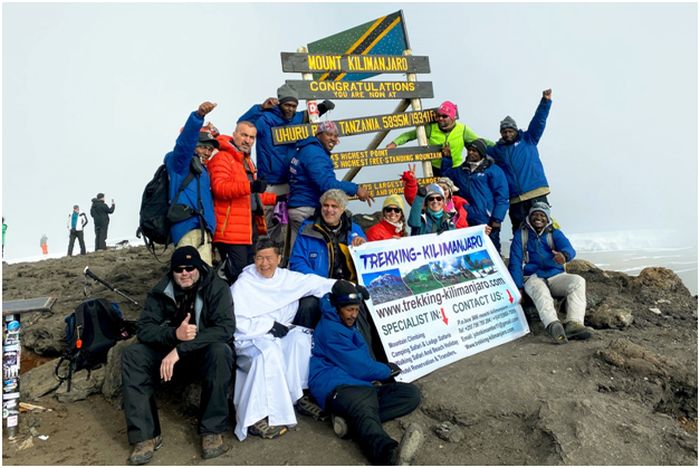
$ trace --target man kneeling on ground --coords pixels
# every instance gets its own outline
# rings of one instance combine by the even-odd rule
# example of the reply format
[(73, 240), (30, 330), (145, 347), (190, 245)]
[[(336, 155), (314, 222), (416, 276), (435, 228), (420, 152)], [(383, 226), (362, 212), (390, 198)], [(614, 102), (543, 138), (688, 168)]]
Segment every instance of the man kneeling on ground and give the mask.
[[(585, 340), (591, 336), (591, 329), (583, 325), (586, 305), (585, 280), (581, 276), (565, 272), (564, 264), (575, 257), (575, 250), (562, 231), (553, 227), (551, 218), (549, 205), (543, 202), (535, 202), (521, 228), (516, 231), (510, 248), (509, 271), (516, 285), (522, 293), (523, 289), (534, 302), (540, 318), (551, 337), (559, 344), (567, 343), (567, 339)], [(559, 322), (552, 296), (566, 296), (567, 314), (564, 326)]]
[(228, 428), (228, 398), (233, 366), (233, 351), (229, 343), (235, 328), (232, 297), (227, 284), (221, 279), (203, 262), (197, 249), (191, 245), (177, 248), (172, 256), (170, 272), (149, 292), (138, 325), (138, 342), (129, 346), (124, 350), (122, 361), (123, 398), (129, 443), (136, 444), (128, 461), (132, 465), (141, 465), (149, 462), (163, 443), (153, 389), (159, 378), (164, 382), (171, 381), (176, 370), (179, 376), (199, 375), (202, 379), (199, 426), (203, 459), (214, 458), (224, 453), (230, 448), (224, 443), (222, 435)]
[(287, 431), (287, 425), (297, 425), (294, 407), (301, 413), (321, 418), (321, 409), (303, 393), (308, 387), (309, 360), (311, 355), (312, 329), (318, 320), (312, 317), (320, 315), (320, 310), (313, 312), (299, 302), (308, 295), (320, 298), (330, 291), (336, 280), (322, 277), (315, 274), (304, 274), (278, 267), (281, 261), (281, 245), (266, 237), (260, 239), (256, 245), (253, 265), (246, 266), (231, 289), (238, 320), (235, 335), (237, 365), (234, 401), (236, 412), (236, 426), (234, 432), (240, 441), (245, 439), (248, 432), (266, 439), (278, 437)]
[(400, 444), (389, 436), (382, 427), (383, 422), (405, 415), (416, 409), (420, 402), (420, 392), (414, 384), (393, 382), (393, 378), (402, 371), (395, 363), (383, 364), (370, 358), (367, 343), (355, 325), (362, 299), (369, 299), (368, 291), (361, 285), (355, 286), (346, 280), (338, 280), (329, 293), (321, 300), (322, 317), (315, 331), (309, 375), (309, 386), (312, 394), (322, 407), (331, 413), (334, 431), (340, 438), (352, 434), (358, 442), (371, 463), (381, 465), (406, 464), (415, 454), (422, 441), (423, 436), (419, 426), (415, 424), (409, 425)]

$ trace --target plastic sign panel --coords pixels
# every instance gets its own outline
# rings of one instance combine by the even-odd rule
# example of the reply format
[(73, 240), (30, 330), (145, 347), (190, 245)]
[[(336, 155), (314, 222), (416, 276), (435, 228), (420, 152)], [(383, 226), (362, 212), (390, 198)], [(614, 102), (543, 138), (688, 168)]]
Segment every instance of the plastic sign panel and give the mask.
[[(390, 55), (399, 56), (410, 47), (405, 27), (402, 10), (398, 11), (316, 41), (307, 44), (307, 51), (312, 54), (366, 55)], [(314, 75), (314, 80), (325, 81), (359, 81), (375, 75), (377, 73), (356, 73), (348, 74), (342, 71), (330, 71)]]
[(371, 298), (367, 303), (389, 361), (394, 362), (403, 370), (396, 380), (409, 382), (460, 359), (516, 339), (530, 332), (522, 309), (518, 304), (520, 295), (501, 258), (481, 225), (435, 234), (366, 243), (350, 250), (361, 283), (369, 290)]
[(299, 99), (379, 99), (399, 99), (430, 98), (434, 97), (432, 82), (394, 81), (321, 81), (288, 80), (284, 82), (298, 92)]
[(437, 145), (423, 147), (399, 147), (392, 149), (379, 149), (332, 153), (330, 157), (334, 165), (334, 169), (344, 169), (358, 167), (382, 165), (417, 162), (442, 158), (441, 146)]
[(399, 56), (377, 55), (336, 55), (293, 53), (282, 52), (281, 57), (283, 72), (299, 72), (303, 73), (320, 72), (365, 73), (369, 72), (380, 73), (430, 73), (430, 68), (428, 56)]
[[(437, 121), (437, 108), (416, 111), (339, 120), (335, 120), (341, 137), (389, 130), (424, 125)], [(318, 124), (308, 124), (272, 127), (273, 144), (277, 145), (302, 140), (315, 135)]]

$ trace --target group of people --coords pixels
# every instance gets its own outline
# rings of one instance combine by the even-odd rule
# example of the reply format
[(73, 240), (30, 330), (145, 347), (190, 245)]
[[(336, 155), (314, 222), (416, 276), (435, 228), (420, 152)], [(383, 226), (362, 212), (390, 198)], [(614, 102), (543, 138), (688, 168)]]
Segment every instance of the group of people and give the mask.
[[(437, 122), (426, 127), (430, 143), (443, 145), (442, 159), (431, 163), (440, 177), (435, 184), (418, 185), (413, 165), (403, 175), (405, 200), (412, 206), (407, 219), (401, 195), (386, 196), (380, 221), (365, 232), (346, 211), (349, 195), (371, 204), (375, 201), (365, 186), (337, 180), (329, 154), (338, 143), (338, 126), (329, 119), (317, 125), (316, 134), (297, 143), (273, 145), (272, 128), (309, 122), (308, 113), (297, 111), (297, 93), (287, 85), (278, 88), (277, 96), (254, 106), (239, 119), (231, 136), (222, 134), (205, 118), (217, 105), (206, 100), (189, 116), (165, 162), (170, 181), (171, 204), (181, 216), (170, 226), (174, 249), (169, 272), (149, 293), (139, 324), (139, 343), (127, 348), (123, 358), (123, 389), (129, 441), (135, 445), (128, 463), (149, 463), (162, 441), (153, 391), (156, 381), (170, 381), (174, 375), (200, 375), (204, 381), (199, 425), (203, 458), (213, 458), (229, 450), (222, 436), (228, 421), (228, 387), (233, 383), (236, 437), (243, 441), (250, 433), (264, 438), (277, 438), (297, 423), (296, 412), (331, 422), (338, 437), (354, 436), (372, 464), (403, 464), (414, 455), (423, 435), (415, 424), (408, 427), (399, 443), (382, 429), (382, 422), (412, 412), (420, 404), (420, 394), (416, 386), (394, 381), (402, 369), (388, 360), (365, 302), (370, 295), (360, 283), (349, 250), (370, 241), (441, 232), (479, 224), (500, 251), (500, 228), (507, 211), (513, 225), (509, 270), (517, 286), (531, 297), (547, 330), (557, 343), (590, 337), (590, 329), (584, 326), (585, 281), (565, 272), (564, 264), (576, 255), (569, 241), (554, 224), (547, 205), (548, 185), (537, 149), (551, 104), (551, 90), (545, 90), (528, 130), (520, 130), (510, 116), (500, 122), (500, 139), (495, 143), (478, 137), (470, 128), (456, 120), (457, 107), (447, 100), (438, 109)], [(559, 322), (551, 295), (567, 295), (568, 317), (563, 325)], [(415, 139), (415, 132), (406, 132), (389, 144), (389, 148)], [(321, 114), (335, 107), (326, 100), (318, 106)], [(255, 144), (258, 168), (250, 156)]]
[[(93, 220), (95, 235), (95, 251), (102, 250), (106, 250), (106, 241), (110, 219), (109, 215), (113, 213), (115, 209), (115, 204), (112, 198), (111, 205), (107, 206), (104, 193), (98, 193), (92, 200), (90, 214)], [(68, 216), (67, 222), (66, 226), (69, 232), (68, 256), (72, 256), (76, 239), (78, 240), (80, 251), (80, 255), (86, 255), (86, 250), (83, 230), (88, 223), (88, 219), (85, 213), (81, 211), (79, 205), (74, 205), (72, 211)]]

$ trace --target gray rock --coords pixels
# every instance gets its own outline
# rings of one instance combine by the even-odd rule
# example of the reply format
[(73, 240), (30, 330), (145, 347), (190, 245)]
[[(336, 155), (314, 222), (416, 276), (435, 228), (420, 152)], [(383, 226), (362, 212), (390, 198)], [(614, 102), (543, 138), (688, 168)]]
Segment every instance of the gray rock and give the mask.
[(122, 357), (124, 349), (129, 345), (137, 341), (137, 337), (133, 337), (127, 340), (118, 342), (109, 352), (107, 356), (107, 362), (105, 365), (105, 371), (104, 382), (102, 388), (102, 393), (109, 401), (117, 402), (121, 400), (122, 382)]
[(623, 307), (613, 306), (605, 303), (600, 306), (592, 310), (587, 311), (585, 319), (586, 323), (594, 328), (601, 329), (606, 329), (610, 328), (617, 329), (623, 329), (628, 327), (633, 323), (634, 318), (630, 310)]
[(462, 430), (455, 424), (449, 421), (444, 421), (438, 425), (433, 428), (434, 432), (441, 439), (453, 443), (457, 443), (461, 441), (464, 437)]
[(65, 350), (66, 346), (65, 341), (65, 323), (64, 316), (52, 315), (40, 319), (23, 330), (22, 335), (22, 344), (27, 348), (32, 350), (36, 353), (42, 355), (51, 355), (62, 354)]
[(24, 401), (33, 401), (56, 390), (60, 384), (54, 373), (56, 365), (59, 360), (58, 358), (47, 362), (28, 371), (21, 376), (20, 387), (21, 399)]
[(72, 377), (71, 390), (67, 392), (67, 383), (63, 383), (56, 391), (56, 398), (63, 403), (70, 403), (86, 399), (90, 395), (101, 392), (102, 387), (105, 377), (105, 367), (103, 366), (90, 372), (86, 370), (81, 370), (74, 373)]

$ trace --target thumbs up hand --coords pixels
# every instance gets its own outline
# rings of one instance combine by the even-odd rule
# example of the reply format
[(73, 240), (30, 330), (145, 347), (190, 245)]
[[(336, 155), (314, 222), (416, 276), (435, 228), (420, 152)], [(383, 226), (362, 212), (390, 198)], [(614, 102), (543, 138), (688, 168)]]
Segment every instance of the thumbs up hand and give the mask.
[(197, 330), (197, 326), (189, 323), (190, 317), (190, 313), (188, 313), (176, 330), (176, 336), (178, 340), (183, 341), (189, 341), (193, 340), (196, 336)]

